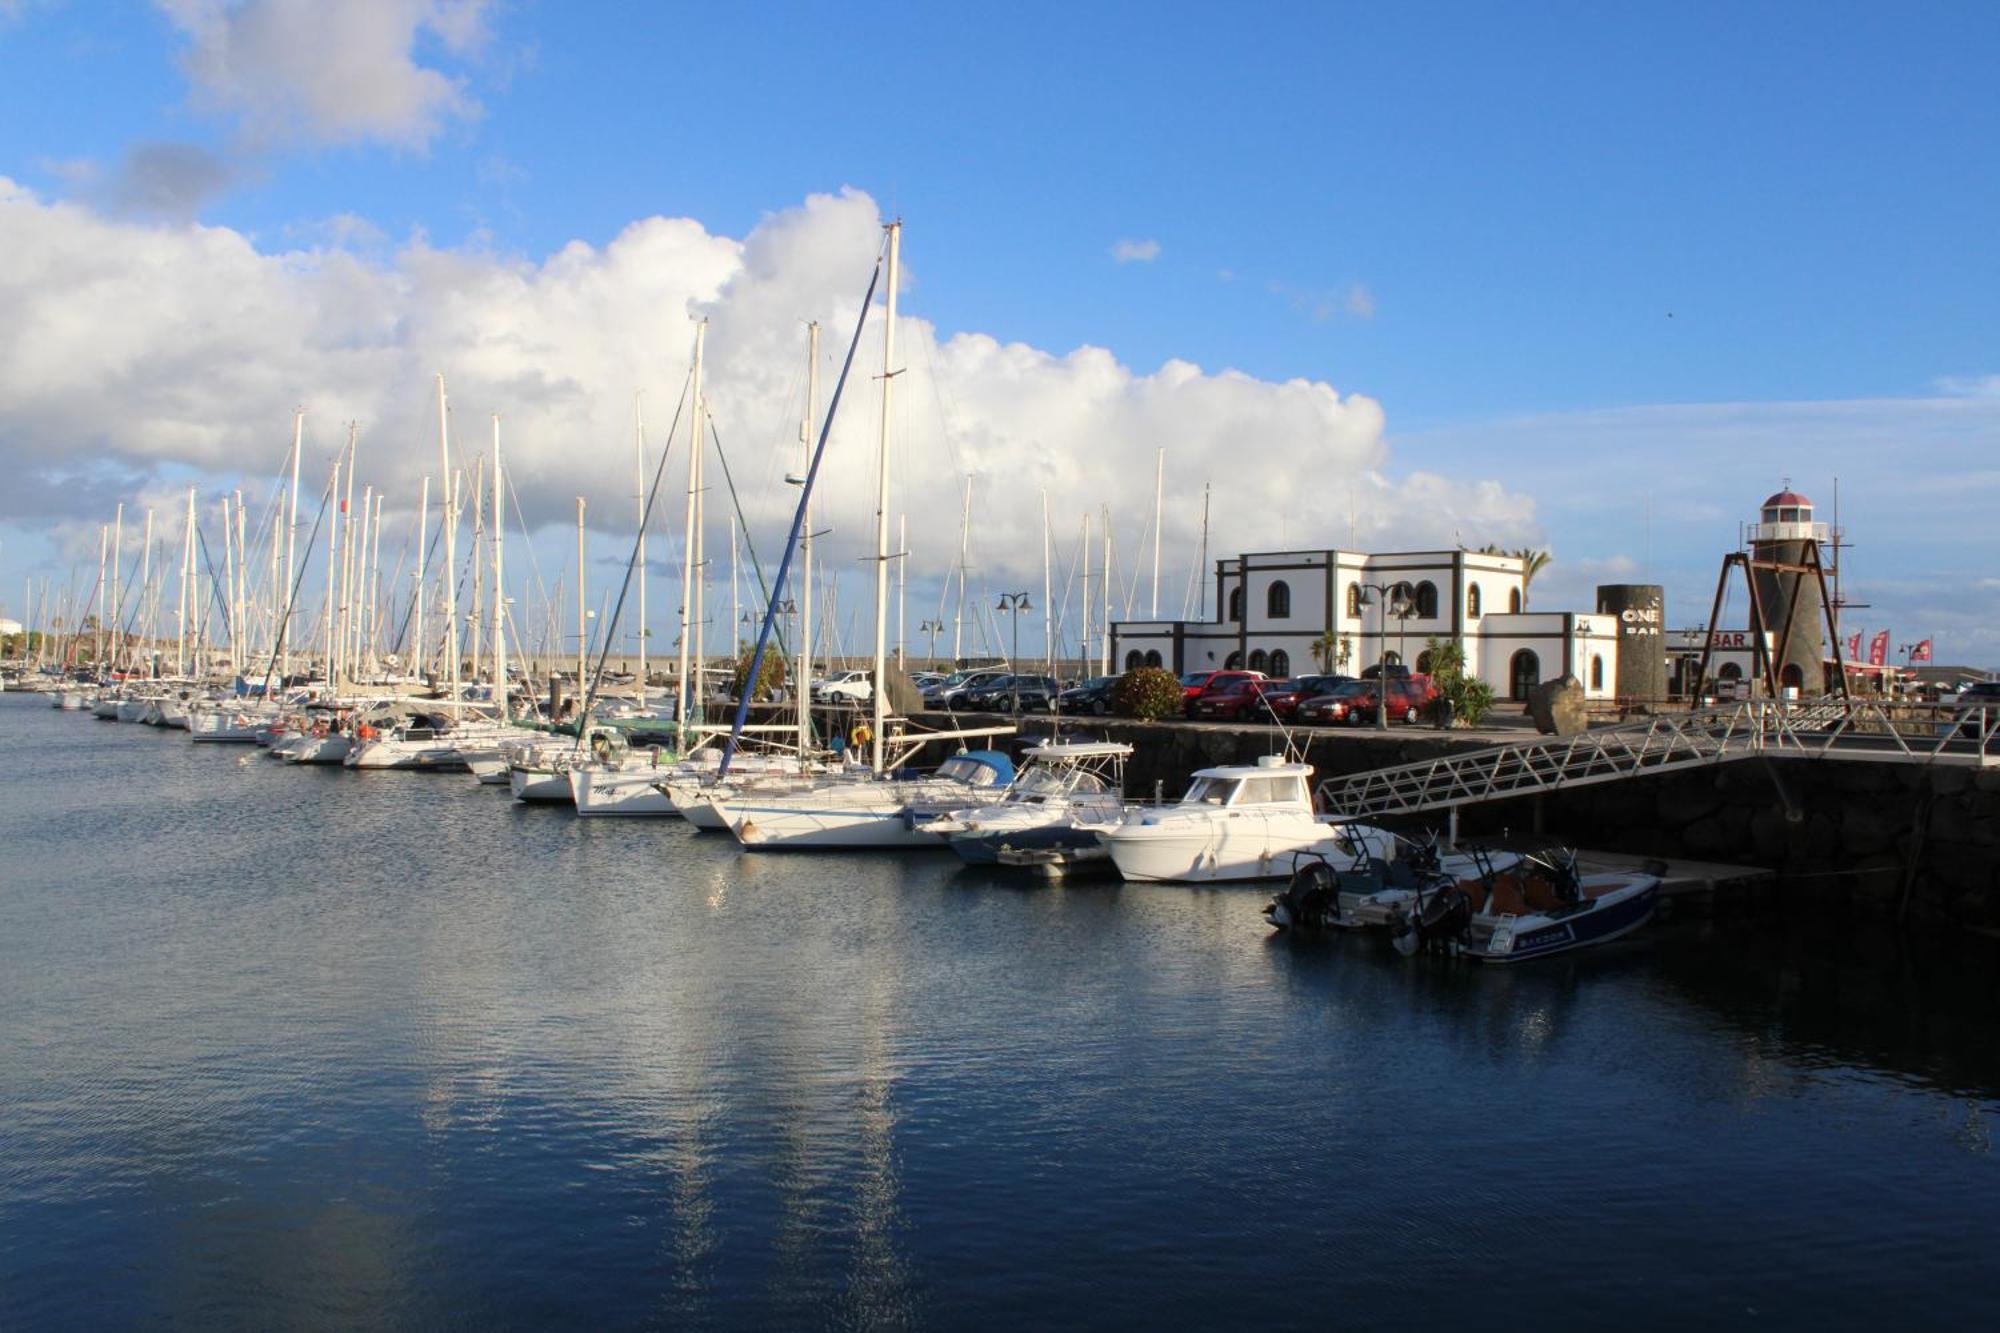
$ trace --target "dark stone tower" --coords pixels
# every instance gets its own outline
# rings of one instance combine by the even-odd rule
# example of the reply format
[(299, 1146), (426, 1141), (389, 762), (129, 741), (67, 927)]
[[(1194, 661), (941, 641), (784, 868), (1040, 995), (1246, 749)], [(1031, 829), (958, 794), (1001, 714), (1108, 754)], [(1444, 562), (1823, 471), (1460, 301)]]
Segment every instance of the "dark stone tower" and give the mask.
[(1622, 700), (1663, 701), (1668, 695), (1667, 663), (1664, 642), (1664, 589), (1658, 585), (1600, 585), (1596, 590), (1596, 608), (1598, 615), (1615, 617), (1618, 623), (1618, 650), (1615, 693)]
[[(1753, 574), (1768, 622), (1762, 627), (1770, 634), (1773, 650), (1785, 638), (1788, 622), (1791, 627), (1783, 658), (1774, 663), (1781, 688), (1795, 685), (1803, 696), (1824, 693), (1824, 604), (1818, 579), (1780, 571), (1755, 570)], [(1816, 548), (1828, 540), (1826, 525), (1815, 521), (1812, 501), (1788, 488), (1766, 499), (1757, 522), (1748, 531), (1753, 560), (1800, 564), (1808, 560), (1807, 548)]]

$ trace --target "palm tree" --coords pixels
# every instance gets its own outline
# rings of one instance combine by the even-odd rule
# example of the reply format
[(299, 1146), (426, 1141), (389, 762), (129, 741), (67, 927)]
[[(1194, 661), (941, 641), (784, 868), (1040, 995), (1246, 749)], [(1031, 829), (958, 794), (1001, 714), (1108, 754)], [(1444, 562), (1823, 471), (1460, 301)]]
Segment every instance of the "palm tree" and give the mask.
[(1524, 548), (1511, 553), (1523, 561), (1523, 610), (1528, 608), (1528, 589), (1536, 575), (1551, 562), (1552, 556), (1548, 551), (1531, 548)]
[(1513, 557), (1523, 561), (1522, 609), (1526, 611), (1528, 604), (1527, 591), (1536, 575), (1551, 562), (1552, 556), (1548, 551), (1526, 548), (1510, 551), (1496, 544), (1489, 543), (1478, 548), (1480, 553)]
[(1311, 654), (1321, 671), (1331, 673), (1334, 669), (1335, 654), (1339, 640), (1333, 630), (1329, 629), (1322, 632), (1312, 643), (1310, 649)]

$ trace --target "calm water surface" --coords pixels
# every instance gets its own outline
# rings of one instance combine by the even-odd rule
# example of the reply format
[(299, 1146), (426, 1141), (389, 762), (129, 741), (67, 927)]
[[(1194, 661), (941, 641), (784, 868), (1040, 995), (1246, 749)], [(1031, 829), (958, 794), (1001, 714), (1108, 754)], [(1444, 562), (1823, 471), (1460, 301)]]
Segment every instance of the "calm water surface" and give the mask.
[(1568, 1326), (1988, 1326), (2000, 1297), (2000, 958), (1991, 946), (1774, 933), (1771, 923), (1675, 924), (1614, 953), (1512, 971), (1397, 959), (1372, 939), (1297, 944), (1266, 931), (1257, 889), (1023, 886), (939, 856), (741, 857), (729, 841), (670, 822), (603, 823), (521, 806), (464, 778), (302, 769), (0, 695), (0, 1328), (149, 1324), (750, 1327), (1433, 1326), (1451, 1320)]

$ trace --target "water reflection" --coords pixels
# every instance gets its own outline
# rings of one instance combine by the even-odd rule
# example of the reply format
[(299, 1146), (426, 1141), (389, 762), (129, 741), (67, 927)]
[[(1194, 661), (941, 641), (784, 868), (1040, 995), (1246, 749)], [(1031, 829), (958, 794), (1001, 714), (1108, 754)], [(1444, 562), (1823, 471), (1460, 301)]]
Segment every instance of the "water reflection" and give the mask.
[[(1304, 940), (1267, 931), (1257, 889), (1024, 882), (942, 858), (739, 857), (729, 842), (670, 824), (554, 818), (452, 780), (243, 767), (168, 737), (0, 703), (0, 846), (0, 1234), (0, 1324), (190, 1322), (1021, 1326), (1150, 1323), (1434, 1323), (1482, 1312), (1479, 1290), (1564, 1252), (1601, 1261), (1511, 1310), (1523, 1321), (1609, 1322), (1643, 1298), (1663, 1322), (1736, 1316), (1753, 1304), (1793, 1320), (1893, 1318), (1917, 1289), (1938, 1319), (1977, 1317), (1967, 1273), (2000, 1241), (1990, 1162), (1996, 1054), (1984, 1029), (2000, 961), (1983, 947), (1811, 939), (1740, 921), (1674, 926), (1615, 949), (1511, 970), (1395, 956), (1379, 938)], [(1269, 1280), (1291, 1262), (1315, 1281)]]

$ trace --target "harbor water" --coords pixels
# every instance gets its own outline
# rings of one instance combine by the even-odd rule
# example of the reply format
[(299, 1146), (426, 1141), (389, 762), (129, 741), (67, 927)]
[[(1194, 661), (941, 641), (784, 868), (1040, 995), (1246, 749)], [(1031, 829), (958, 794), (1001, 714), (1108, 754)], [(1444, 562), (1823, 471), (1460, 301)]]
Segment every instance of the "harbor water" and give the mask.
[(0, 695), (0, 1326), (877, 1328), (1566, 1326), (1985, 1327), (2000, 1300), (2000, 945), (1817, 928), (1797, 917), (1672, 922), (1606, 951), (1509, 970), (1395, 956), (1379, 938), (1294, 941), (1264, 926), (1262, 889), (1032, 883), (935, 855), (746, 855), (675, 821), (582, 821), (457, 777), (280, 767), (253, 751), (52, 710), (40, 696)]

